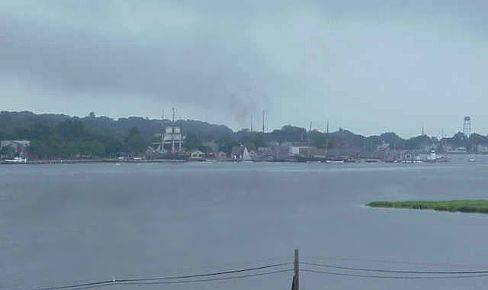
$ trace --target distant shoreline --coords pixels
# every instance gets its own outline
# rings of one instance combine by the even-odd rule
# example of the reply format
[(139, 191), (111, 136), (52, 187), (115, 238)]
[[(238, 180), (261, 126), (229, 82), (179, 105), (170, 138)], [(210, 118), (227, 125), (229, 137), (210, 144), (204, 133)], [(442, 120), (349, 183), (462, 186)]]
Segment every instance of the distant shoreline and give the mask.
[[(94, 163), (175, 163), (198, 162), (240, 162), (240, 160), (224, 159), (128, 159), (106, 158), (96, 158), (94, 159), (76, 159), (30, 160), (26, 162), (9, 162), (4, 160), (0, 160), (0, 165), (12, 165), (27, 164), (31, 165), (46, 164), (71, 164)], [(254, 160), (255, 163), (301, 163), (373, 163), (396, 164), (407, 164), (430, 163), (428, 164), (437, 163), (446, 163), (444, 162), (431, 162), (423, 160), (417, 161), (397, 161), (393, 162), (380, 159), (356, 159), (340, 160), (330, 159), (317, 161), (317, 160), (284, 159), (283, 159), (281, 160)], [(475, 156), (488, 156), (488, 154), (455, 154), (449, 153), (448, 155), (453, 155), (460, 156), (458, 155)]]
[(0, 162), (0, 165), (30, 165), (53, 164), (74, 164), (95, 163), (115, 163), (113, 164), (122, 163), (178, 163), (189, 162), (186, 160), (156, 159), (154, 160), (128, 160), (106, 159), (77, 159), (73, 160), (30, 160), (25, 163), (19, 162), (18, 163), (12, 162)]

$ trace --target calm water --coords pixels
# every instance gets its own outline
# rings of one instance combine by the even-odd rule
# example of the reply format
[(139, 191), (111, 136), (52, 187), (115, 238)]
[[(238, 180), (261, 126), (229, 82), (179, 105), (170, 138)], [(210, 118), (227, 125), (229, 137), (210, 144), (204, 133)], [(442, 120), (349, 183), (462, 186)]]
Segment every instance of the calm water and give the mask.
[[(0, 166), (0, 289), (39, 287), (93, 280), (215, 271), (291, 260), (292, 250), (296, 248), (311, 261), (340, 265), (396, 269), (438, 269), (447, 270), (488, 268), (488, 215), (443, 213), (424, 211), (370, 209), (362, 205), (374, 200), (488, 198), (488, 164), (485, 160), (469, 163), (461, 160), (445, 164), (390, 165), (384, 164), (228, 164), (213, 163), (163, 164), (94, 164), (19, 166)], [(478, 289), (486, 287), (488, 279), (407, 281), (351, 278), (302, 273), (302, 289)], [(132, 286), (110, 286), (106, 289), (289, 289), (292, 274), (284, 273), (257, 279), (225, 281), (204, 284), (136, 287)]]

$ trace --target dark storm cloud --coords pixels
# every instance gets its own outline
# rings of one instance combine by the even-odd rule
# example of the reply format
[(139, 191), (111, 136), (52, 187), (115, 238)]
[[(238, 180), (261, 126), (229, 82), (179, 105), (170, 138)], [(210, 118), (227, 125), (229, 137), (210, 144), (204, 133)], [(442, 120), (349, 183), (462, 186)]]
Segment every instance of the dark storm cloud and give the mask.
[[(2, 47), (0, 73), (4, 75), (14, 75), (20, 79), (26, 79), (48, 89), (61, 91), (68, 96), (70, 92), (85, 93), (88, 98), (92, 94), (119, 94), (150, 98), (159, 98), (177, 102), (190, 102), (203, 106), (219, 106), (223, 109), (237, 105), (245, 111), (254, 103), (246, 101), (244, 94), (248, 97), (251, 78), (257, 72), (247, 70), (246, 66), (258, 63), (255, 55), (244, 54), (238, 43), (233, 43), (232, 34), (227, 39), (217, 38), (209, 27), (193, 25), (191, 35), (181, 39), (177, 31), (166, 33), (158, 33), (149, 39), (145, 39), (140, 35), (143, 31), (125, 34), (124, 27), (107, 27), (109, 32), (93, 31), (82, 26), (49, 22), (44, 19), (25, 19), (6, 16), (0, 19)], [(235, 45), (229, 49), (229, 44)], [(242, 113), (236, 111), (237, 116)]]
[[(482, 96), (488, 89), (480, 76), (487, 73), (486, 62), (479, 58), (486, 53), (488, 28), (487, 4), (483, 1), (269, 1), (182, 1), (3, 1), (0, 5), (0, 87), (5, 106), (12, 109), (57, 110), (79, 113), (95, 110), (141, 114), (160, 112), (152, 106), (175, 105), (195, 115), (202, 111), (210, 120), (240, 126), (247, 123), (251, 114), (258, 115), (263, 109), (271, 113), (273, 122), (268, 126), (275, 127), (287, 122), (305, 125), (311, 120), (318, 124), (330, 118), (337, 124), (366, 133), (389, 129), (409, 135), (422, 123), (429, 123), (438, 130), (447, 122), (456, 122), (461, 115), (473, 113), (481, 121), (484, 116), (480, 109), (485, 103)], [(77, 102), (77, 107), (66, 107), (70, 101)], [(455, 103), (461, 95), (465, 101), (460, 104)], [(6, 94), (17, 96), (9, 99)]]

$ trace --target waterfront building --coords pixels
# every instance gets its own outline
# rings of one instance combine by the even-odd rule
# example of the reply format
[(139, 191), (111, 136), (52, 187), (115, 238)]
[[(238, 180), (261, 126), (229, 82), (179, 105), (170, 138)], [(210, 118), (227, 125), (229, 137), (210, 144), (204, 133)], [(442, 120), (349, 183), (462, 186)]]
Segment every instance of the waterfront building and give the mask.
[(195, 150), (190, 153), (190, 159), (193, 160), (201, 160), (205, 159), (205, 153), (199, 150)]
[(0, 142), (0, 158), (4, 159), (7, 158), (12, 158), (16, 157), (25, 158), (28, 156), (28, 150), (30, 145), (30, 141), (26, 140), (3, 140), (1, 141)]

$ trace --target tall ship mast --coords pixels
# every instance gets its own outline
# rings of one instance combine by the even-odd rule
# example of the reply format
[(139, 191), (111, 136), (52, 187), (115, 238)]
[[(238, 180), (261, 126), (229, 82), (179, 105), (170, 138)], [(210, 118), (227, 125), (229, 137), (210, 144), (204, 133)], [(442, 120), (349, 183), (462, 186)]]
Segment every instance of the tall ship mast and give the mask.
[(172, 156), (184, 154), (183, 145), (185, 138), (180, 127), (176, 125), (175, 116), (176, 112), (175, 108), (172, 108), (172, 119), (170, 124), (165, 124), (164, 119), (164, 110), (163, 112), (161, 137), (160, 142), (156, 143), (156, 150), (160, 155), (165, 156)]

